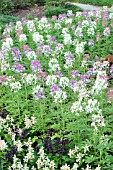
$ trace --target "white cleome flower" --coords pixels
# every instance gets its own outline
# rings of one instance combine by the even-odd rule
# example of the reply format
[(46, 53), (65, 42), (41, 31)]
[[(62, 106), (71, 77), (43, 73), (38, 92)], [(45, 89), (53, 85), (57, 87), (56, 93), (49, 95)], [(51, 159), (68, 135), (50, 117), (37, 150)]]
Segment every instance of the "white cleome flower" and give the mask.
[(22, 147), (23, 145), (19, 139), (18, 141), (14, 141), (14, 145), (17, 146), (17, 151), (20, 152), (24, 149)]
[(39, 32), (34, 32), (36, 33), (33, 33), (32, 37), (34, 42), (37, 43), (39, 43), (40, 41), (40, 43), (44, 41), (43, 36), (38, 33)]
[(79, 165), (76, 163), (74, 163), (74, 165), (72, 169), (70, 170), (78, 170)]
[(57, 79), (56, 75), (48, 75), (46, 81), (46, 85), (52, 85), (57, 83)]
[(35, 25), (33, 20), (29, 20), (28, 22), (27, 20), (27, 27), (29, 31), (29, 32), (36, 31)]
[(29, 60), (34, 59), (32, 60), (36, 60), (37, 56), (35, 52), (33, 51), (29, 51), (26, 55), (28, 59)]
[(23, 75), (22, 73), (22, 80), (21, 78), (22, 83), (26, 83), (28, 85), (36, 84), (37, 80), (37, 78), (35, 74), (28, 74), (28, 76), (25, 72)]
[(66, 88), (64, 87), (69, 86), (69, 79), (66, 77), (61, 77), (60, 80), (59, 84), (61, 85), (59, 86)]
[(66, 33), (62, 36), (64, 36), (64, 43), (65, 45), (72, 44), (72, 38), (70, 34), (68, 33)]
[(89, 27), (87, 31), (88, 37), (90, 35), (94, 35), (95, 33), (94, 29), (95, 28), (91, 27), (90, 28)]
[(84, 51), (84, 47), (86, 43), (87, 42), (80, 42), (82, 43), (78, 43), (76, 44), (75, 53), (78, 55), (82, 54)]
[(52, 102), (57, 103), (62, 103), (64, 99), (65, 100), (67, 97), (67, 95), (65, 91), (64, 93), (61, 89), (60, 91), (56, 91), (54, 97), (54, 101)]
[(28, 130), (34, 123), (35, 125), (35, 119), (34, 121), (35, 117), (34, 117), (30, 119), (29, 119), (27, 115), (26, 114), (24, 119), (25, 121), (25, 125)]
[(61, 69), (59, 65), (58, 60), (54, 58), (52, 58), (51, 60), (50, 58), (49, 65), (49, 71), (54, 71), (54, 72), (62, 70)]
[(11, 91), (12, 91), (16, 92), (20, 90), (22, 86), (20, 82), (15, 82), (13, 83), (14, 82), (10, 83)]
[(74, 102), (71, 108), (71, 112), (73, 113), (77, 113), (75, 114), (79, 115), (79, 113), (84, 111), (82, 104), (81, 106), (81, 101), (79, 100), (75, 102)]
[(91, 94), (99, 94), (100, 92), (108, 87), (107, 76), (105, 71), (98, 71), (96, 80), (95, 81), (94, 85), (91, 90)]
[(62, 166), (61, 169), (62, 170), (70, 170), (70, 169), (69, 165), (66, 164)]
[(0, 139), (0, 151), (2, 151), (6, 149), (7, 147), (7, 145), (5, 141)]
[(18, 30), (22, 30), (23, 29), (22, 24), (22, 22), (20, 21), (16, 21), (16, 24), (15, 29)]
[(20, 34), (19, 36), (19, 40), (20, 42), (25, 41), (27, 41), (27, 38), (25, 34)]

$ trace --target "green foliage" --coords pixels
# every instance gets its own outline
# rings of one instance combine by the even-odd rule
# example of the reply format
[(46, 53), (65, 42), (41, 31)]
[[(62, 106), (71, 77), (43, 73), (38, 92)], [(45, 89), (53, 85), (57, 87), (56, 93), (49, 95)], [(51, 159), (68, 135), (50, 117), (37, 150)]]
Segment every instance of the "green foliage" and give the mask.
[(46, 6), (66, 6), (64, 5), (68, 2), (74, 2), (74, 0), (57, 0), (59, 1), (51, 0), (46, 0), (46, 4), (45, 2)]
[(21, 0), (12, 0), (14, 4), (15, 8), (25, 8), (32, 5), (34, 2), (34, 0), (33, 1), (29, 0), (23, 0), (25, 1)]
[(74, 5), (70, 4), (63, 4), (65, 5), (54, 6), (48, 7), (47, 5), (45, 12), (45, 16), (50, 17), (52, 17), (54, 15), (59, 16), (57, 15), (61, 14), (67, 13), (68, 10), (72, 10), (74, 14), (78, 11), (82, 11), (82, 9)]
[(14, 4), (15, 8), (25, 8), (29, 6), (32, 6), (36, 4), (40, 6), (45, 4), (45, 0), (23, 0), (25, 1), (21, 0), (12, 0)]
[(74, 14), (78, 11), (84, 11), (82, 9), (74, 5), (67, 3), (69, 4), (65, 4), (64, 8), (65, 6), (65, 9), (70, 10), (72, 10)]
[(88, 3), (93, 5), (102, 6), (107, 6), (111, 7), (113, 5), (113, 1), (111, 0), (78, 0), (76, 1), (82, 3), (87, 4)]
[(32, 6), (36, 4), (40, 6), (45, 4), (45, 0), (0, 0), (0, 13), (5, 14), (10, 14), (16, 10), (16, 9), (21, 8), (26, 8), (30, 6)]
[(0, 0), (0, 13), (9, 14), (14, 10), (14, 2), (13, 4), (12, 0)]
[(35, 0), (35, 3), (39, 5), (39, 6), (44, 5), (45, 5), (46, 0)]
[(50, 17), (54, 15), (59, 16), (57, 15), (62, 14), (67, 12), (67, 9), (64, 9), (60, 7), (50, 7), (46, 9), (45, 12), (45, 16)]
[(57, 0), (59, 1), (51, 0), (46, 0), (46, 5), (49, 6), (47, 5), (51, 6), (49, 5), (53, 6), (51, 5), (55, 6), (58, 6), (65, 2), (64, 0)]
[(3, 24), (11, 22), (15, 22), (20, 19), (18, 17), (14, 17), (9, 15), (0, 15), (0, 23)]

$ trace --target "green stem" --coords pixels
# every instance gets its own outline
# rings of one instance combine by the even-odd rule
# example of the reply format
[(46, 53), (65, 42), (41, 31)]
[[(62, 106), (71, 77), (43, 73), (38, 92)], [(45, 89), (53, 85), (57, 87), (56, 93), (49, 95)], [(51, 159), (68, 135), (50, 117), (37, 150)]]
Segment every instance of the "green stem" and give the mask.
[(18, 95), (17, 99), (17, 103), (19, 116), (20, 118), (20, 105), (19, 100), (20, 100)]
[(42, 102), (40, 102), (40, 111), (42, 123), (42, 132), (44, 133), (45, 126), (43, 112), (44, 114), (44, 108), (43, 110), (44, 107)]
[(25, 93), (26, 103), (26, 107), (28, 111), (28, 96), (27, 92), (26, 83), (25, 84)]

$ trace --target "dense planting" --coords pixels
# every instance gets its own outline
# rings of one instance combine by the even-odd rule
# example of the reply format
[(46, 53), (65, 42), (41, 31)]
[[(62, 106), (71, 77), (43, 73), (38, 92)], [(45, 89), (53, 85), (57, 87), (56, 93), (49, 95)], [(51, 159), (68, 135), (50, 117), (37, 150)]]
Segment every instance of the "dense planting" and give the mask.
[(113, 13), (108, 13), (105, 8), (103, 11), (81, 12), (74, 14), (70, 11), (66, 14), (59, 15), (58, 17), (54, 16), (50, 19), (44, 17), (40, 19), (28, 20), (24, 17), (21, 21), (17, 21), (16, 24), (11, 23), (7, 24), (1, 35), (0, 48), (0, 55), (1, 71), (0, 82), (1, 86), (0, 91), (1, 100), (0, 105), (1, 110), (0, 115), (0, 129), (1, 133), (0, 144), (0, 170), (38, 170), (36, 169), (44, 170), (113, 170), (113, 81), (113, 64), (111, 60), (103, 61), (108, 54), (113, 55)]

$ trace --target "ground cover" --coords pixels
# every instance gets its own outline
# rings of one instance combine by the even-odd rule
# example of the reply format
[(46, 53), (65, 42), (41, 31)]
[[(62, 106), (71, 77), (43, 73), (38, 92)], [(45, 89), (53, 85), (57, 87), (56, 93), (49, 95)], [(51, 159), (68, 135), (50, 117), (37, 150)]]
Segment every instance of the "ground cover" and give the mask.
[[(90, 11), (78, 12), (74, 15), (71, 10), (66, 14), (62, 14), (58, 16), (52, 16), (52, 18), (42, 17), (39, 21), (36, 17), (34, 20), (28, 20), (24, 17), (21, 22), (17, 20), (15, 24), (11, 22), (1, 31), (0, 52), (1, 73), (0, 78), (1, 87), (0, 90), (1, 101), (0, 106), (0, 129), (1, 133), (0, 144), (0, 169), (17, 170), (34, 170), (38, 169), (43, 170), (109, 170), (113, 169), (113, 109), (113, 64), (112, 60), (113, 48), (113, 13), (108, 13), (105, 8), (103, 11)], [(103, 59), (109, 54), (107, 61)]]

